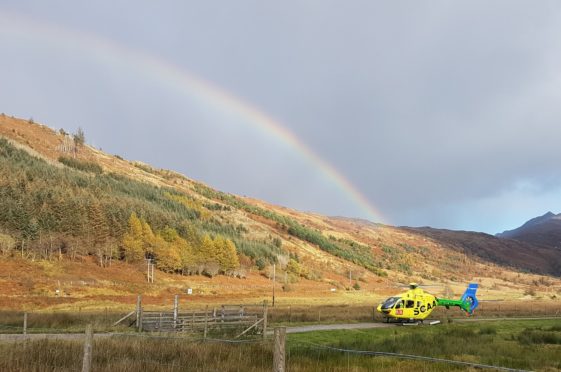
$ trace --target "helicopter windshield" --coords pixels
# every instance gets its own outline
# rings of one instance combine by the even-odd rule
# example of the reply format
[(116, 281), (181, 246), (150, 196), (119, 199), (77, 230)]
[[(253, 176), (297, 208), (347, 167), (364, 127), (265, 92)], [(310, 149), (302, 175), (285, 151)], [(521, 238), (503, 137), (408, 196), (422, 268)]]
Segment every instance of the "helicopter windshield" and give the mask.
[(382, 304), (382, 308), (384, 308), (388, 309), (393, 307), (398, 300), (400, 300), (400, 297), (390, 297)]

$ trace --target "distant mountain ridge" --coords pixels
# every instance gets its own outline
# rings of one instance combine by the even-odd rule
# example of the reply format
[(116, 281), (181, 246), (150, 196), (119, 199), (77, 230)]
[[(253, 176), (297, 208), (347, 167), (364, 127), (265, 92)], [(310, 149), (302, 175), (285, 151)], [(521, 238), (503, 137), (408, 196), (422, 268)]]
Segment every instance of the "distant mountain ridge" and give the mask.
[(546, 214), (531, 219), (516, 229), (505, 231), (495, 235), (499, 238), (504, 239), (512, 239), (520, 241), (549, 247), (557, 249), (561, 249), (561, 214), (555, 214), (551, 212), (547, 212)]
[(510, 266), (533, 272), (540, 272), (555, 275), (561, 275), (561, 250), (550, 244), (541, 244), (541, 243), (508, 238), (502, 238), (484, 233), (465, 231), (458, 231), (432, 228), (428, 227), (414, 228), (402, 227), (402, 229), (413, 233), (417, 233), (421, 235), (439, 242), (457, 251), (505, 266)]
[(555, 275), (561, 275), (561, 214), (555, 214), (550, 211), (543, 215), (531, 219), (518, 228), (493, 235), (477, 232), (445, 230), (428, 227), (412, 228), (402, 227), (402, 229), (418, 233), (466, 254), (473, 255), (503, 265), (509, 265), (534, 272), (543, 272)]

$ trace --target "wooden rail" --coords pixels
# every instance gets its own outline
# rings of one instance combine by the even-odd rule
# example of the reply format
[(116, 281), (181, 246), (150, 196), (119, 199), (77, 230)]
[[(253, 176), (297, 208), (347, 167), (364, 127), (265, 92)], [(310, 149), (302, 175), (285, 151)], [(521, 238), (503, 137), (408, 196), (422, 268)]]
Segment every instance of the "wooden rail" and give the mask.
[[(253, 328), (254, 332), (264, 334), (266, 331), (267, 323), (266, 319), (267, 313), (267, 303), (265, 302), (261, 305), (224, 305), (210, 309), (207, 307), (201, 310), (179, 311), (177, 297), (175, 298), (173, 311), (147, 311), (142, 308), (140, 295), (137, 304), (137, 309), (131, 313), (137, 315), (136, 325), (139, 331), (156, 332), (204, 332), (204, 338), (210, 330), (233, 328), (244, 329), (240, 336), (246, 334)], [(127, 317), (132, 315), (130, 312)]]

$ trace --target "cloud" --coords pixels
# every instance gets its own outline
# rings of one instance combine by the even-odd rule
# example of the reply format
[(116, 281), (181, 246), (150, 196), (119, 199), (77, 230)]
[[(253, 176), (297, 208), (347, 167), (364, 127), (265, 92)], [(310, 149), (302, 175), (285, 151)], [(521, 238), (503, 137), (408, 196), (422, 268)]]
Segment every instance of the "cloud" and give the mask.
[[(558, 170), (561, 109), (557, 105), (561, 92), (561, 43), (558, 26), (561, 22), (561, 5), (552, 0), (533, 5), (520, 1), (431, 2), (315, 1), (264, 3), (260, 1), (216, 2), (123, 2), (75, 4), (26, 1), (0, 6), (67, 27), (89, 32), (166, 59), (215, 83), (280, 120), (350, 180), (395, 224), (428, 225), (495, 232), (518, 217), (554, 203), (548, 209), (559, 209), (561, 183)], [(3, 111), (69, 128), (81, 125), (98, 145), (111, 152), (173, 168), (222, 189), (305, 210), (364, 217), (354, 203), (309, 164), (273, 139), (255, 132), (218, 107), (210, 108), (163, 86), (132, 66), (108, 67), (98, 62), (94, 56), (64, 48), (50, 49), (33, 39), (17, 40), (12, 37), (0, 37), (0, 48), (13, 58), (0, 60), (0, 84), (15, 88), (0, 91)], [(526, 182), (534, 185), (536, 192), (518, 188)], [(0, 25), (1, 36), (12, 34)]]

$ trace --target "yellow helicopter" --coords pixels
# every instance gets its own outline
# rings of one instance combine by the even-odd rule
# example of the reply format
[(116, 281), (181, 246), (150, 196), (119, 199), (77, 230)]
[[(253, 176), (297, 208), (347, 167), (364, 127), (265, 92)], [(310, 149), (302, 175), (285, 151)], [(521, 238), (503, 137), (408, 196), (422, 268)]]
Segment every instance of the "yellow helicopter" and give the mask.
[(468, 314), (466, 315), (472, 315), (478, 305), (478, 301), (476, 295), (478, 284), (474, 283), (470, 283), (460, 300), (442, 299), (426, 292), (415, 283), (410, 283), (408, 291), (393, 297), (389, 298), (379, 305), (376, 309), (385, 316), (387, 323), (392, 319), (396, 319), (400, 321), (411, 321), (418, 320), (422, 322), (437, 306), (445, 306), (448, 310), (450, 306), (458, 306)]

